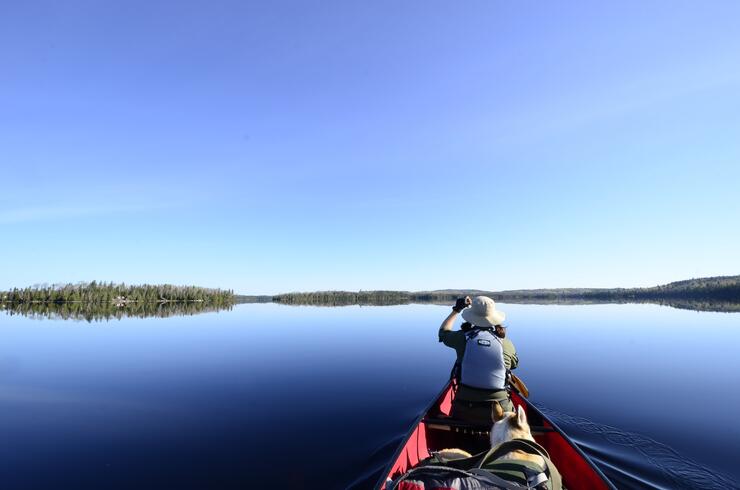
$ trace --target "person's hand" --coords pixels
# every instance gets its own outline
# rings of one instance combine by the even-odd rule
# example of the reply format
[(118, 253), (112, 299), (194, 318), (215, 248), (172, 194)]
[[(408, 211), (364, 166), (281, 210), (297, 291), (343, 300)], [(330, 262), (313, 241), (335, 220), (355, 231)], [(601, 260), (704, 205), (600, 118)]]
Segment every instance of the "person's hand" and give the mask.
[(457, 299), (455, 304), (452, 309), (456, 312), (459, 313), (464, 309), (468, 307), (472, 304), (472, 299), (468, 296), (464, 297), (462, 297)]

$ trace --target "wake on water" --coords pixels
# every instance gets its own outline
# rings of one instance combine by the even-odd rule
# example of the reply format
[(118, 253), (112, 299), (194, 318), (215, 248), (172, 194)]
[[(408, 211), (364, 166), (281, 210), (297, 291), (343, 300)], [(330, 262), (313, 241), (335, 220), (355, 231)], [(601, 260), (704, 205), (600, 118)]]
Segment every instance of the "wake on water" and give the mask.
[[(665, 489), (740, 489), (740, 485), (732, 478), (683, 456), (669, 446), (643, 435), (629, 432), (607, 425), (602, 425), (585, 418), (571, 416), (543, 406), (536, 404), (539, 409), (564, 430), (574, 428), (585, 433), (603, 438), (608, 444), (596, 447), (592, 444), (580, 441), (571, 434), (572, 430), (565, 430), (581, 448), (601, 466), (607, 466), (611, 473), (618, 472), (626, 488), (633, 488), (637, 487)], [(632, 449), (644, 458), (646, 465), (657, 478), (643, 471), (636, 475), (634, 470), (635, 464), (629, 462), (631, 458), (619, 457), (619, 451), (609, 451), (609, 445)], [(619, 482), (613, 482), (620, 488)]]

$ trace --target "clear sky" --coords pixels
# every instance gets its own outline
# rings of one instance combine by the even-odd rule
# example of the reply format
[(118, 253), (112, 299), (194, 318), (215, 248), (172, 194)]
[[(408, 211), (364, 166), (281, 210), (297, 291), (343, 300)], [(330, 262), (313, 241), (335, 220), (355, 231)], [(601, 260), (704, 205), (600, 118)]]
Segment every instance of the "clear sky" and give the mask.
[(396, 289), (644, 286), (692, 277), (740, 274), (740, 1), (622, 1), (616, 2), (464, 1), (146, 1), (42, 1), (0, 2), (0, 289), (34, 284), (97, 280), (202, 285), (252, 293), (329, 289)]

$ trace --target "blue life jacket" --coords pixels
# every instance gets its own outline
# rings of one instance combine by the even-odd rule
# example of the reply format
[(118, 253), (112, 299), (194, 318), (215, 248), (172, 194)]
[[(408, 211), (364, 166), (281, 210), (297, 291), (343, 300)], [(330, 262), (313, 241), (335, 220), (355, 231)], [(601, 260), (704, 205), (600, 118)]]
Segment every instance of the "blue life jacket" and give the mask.
[(467, 340), (461, 366), (460, 380), (462, 384), (478, 389), (499, 390), (505, 389), (506, 381), (506, 369), (503, 354), (502, 340), (489, 329), (474, 328), (465, 334)]

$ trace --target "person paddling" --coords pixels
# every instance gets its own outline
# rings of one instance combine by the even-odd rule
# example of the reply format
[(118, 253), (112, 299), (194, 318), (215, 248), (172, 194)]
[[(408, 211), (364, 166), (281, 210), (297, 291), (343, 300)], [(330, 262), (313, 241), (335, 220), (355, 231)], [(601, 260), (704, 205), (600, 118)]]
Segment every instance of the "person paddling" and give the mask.
[[(467, 296), (456, 300), (451, 312), (441, 325), (439, 331), (439, 341), (456, 350), (459, 382), (459, 387), (453, 403), (451, 417), (476, 424), (490, 426), (494, 420), (494, 404), (498, 403), (505, 411), (514, 411), (507, 388), (509, 371), (517, 367), (518, 359), (514, 345), (506, 336), (505, 313), (497, 309), (493, 300), (485, 296), (478, 296), (473, 299)], [(461, 313), (465, 321), (460, 330), (452, 330), (457, 315)]]

